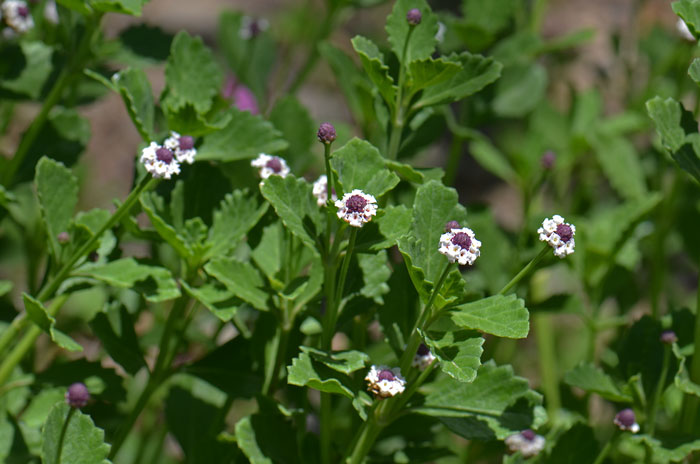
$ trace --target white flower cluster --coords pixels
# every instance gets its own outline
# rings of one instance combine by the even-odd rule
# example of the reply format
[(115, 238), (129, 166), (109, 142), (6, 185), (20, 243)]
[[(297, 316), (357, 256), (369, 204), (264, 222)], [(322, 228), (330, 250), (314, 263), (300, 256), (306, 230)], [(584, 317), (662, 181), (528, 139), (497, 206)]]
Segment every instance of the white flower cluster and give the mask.
[(546, 242), (554, 249), (555, 256), (562, 258), (575, 252), (575, 242), (574, 238), (576, 230), (575, 226), (564, 222), (564, 218), (558, 215), (554, 215), (552, 219), (547, 218), (543, 221), (542, 226), (537, 231), (539, 235), (539, 240)]
[(346, 222), (351, 226), (356, 227), (361, 227), (375, 216), (377, 212), (376, 200), (374, 196), (365, 193), (358, 189), (356, 189), (351, 192), (344, 194), (343, 198), (335, 201), (335, 205), (338, 209), (337, 216)]
[(190, 136), (182, 136), (175, 132), (171, 132), (171, 136), (164, 142), (164, 147), (152, 141), (149, 146), (143, 149), (140, 161), (151, 175), (155, 178), (160, 178), (171, 179), (172, 176), (180, 173), (180, 163), (185, 162), (192, 165), (197, 152), (194, 146), (194, 139)]
[(508, 436), (505, 440), (505, 443), (511, 452), (519, 452), (526, 458), (537, 455), (545, 447), (545, 437), (538, 435), (533, 431), (528, 429), (519, 433)]
[(401, 374), (400, 368), (390, 368), (382, 365), (378, 366), (372, 365), (370, 370), (365, 378), (368, 383), (368, 389), (376, 396), (380, 398), (386, 398), (396, 396), (404, 391), (406, 382), (404, 377)]
[[(312, 193), (317, 200), (318, 207), (322, 207), (326, 205), (328, 198), (328, 182), (327, 177), (324, 173), (314, 182), (313, 187)], [(337, 201), (337, 196), (333, 190), (331, 197), (333, 202)]]
[(258, 157), (251, 162), (251, 166), (259, 168), (259, 175), (263, 180), (268, 178), (273, 175), (277, 175), (284, 178), (290, 173), (290, 169), (283, 158), (269, 155), (261, 152)]
[(465, 227), (461, 228), (453, 228), (440, 236), (440, 243), (439, 252), (448, 257), (448, 260), (452, 263), (456, 261), (461, 265), (472, 265), (480, 255), (481, 242), (475, 238), (474, 232), (468, 228)]
[(435, 357), (428, 348), (425, 344), (421, 343), (412, 361), (412, 367), (418, 368), (422, 371), (432, 364), (435, 359)]
[(26, 2), (21, 0), (5, 0), (0, 7), (4, 21), (12, 29), (3, 31), (3, 33), (6, 37), (11, 36), (15, 33), (21, 34), (26, 32), (34, 27), (33, 19), (29, 8)]
[(194, 139), (190, 136), (182, 136), (176, 132), (171, 131), (171, 136), (164, 141), (164, 147), (172, 151), (179, 163), (193, 164), (197, 151), (194, 147)]
[(248, 40), (254, 38), (264, 31), (268, 29), (269, 25), (268, 19), (262, 18), (257, 19), (249, 16), (242, 16), (239, 31), (239, 37), (245, 40)]

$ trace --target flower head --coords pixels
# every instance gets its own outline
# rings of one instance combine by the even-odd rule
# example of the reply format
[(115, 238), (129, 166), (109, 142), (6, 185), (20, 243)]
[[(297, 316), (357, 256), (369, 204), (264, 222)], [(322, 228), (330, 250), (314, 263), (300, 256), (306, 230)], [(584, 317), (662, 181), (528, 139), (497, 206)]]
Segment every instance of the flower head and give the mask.
[[(474, 261), (480, 256), (480, 252), (481, 242), (475, 238), (475, 233), (470, 229), (465, 227), (463, 228), (453, 228), (441, 235), (440, 240), (439, 252), (447, 256), (449, 261), (453, 262), (457, 261), (461, 265), (473, 265)], [(448, 226), (452, 223), (457, 221), (451, 221)]]
[(412, 367), (417, 368), (424, 370), (435, 360), (435, 356), (431, 352), (429, 348), (425, 344), (421, 343), (417, 350), (412, 362)]
[(194, 140), (192, 136), (182, 136), (176, 132), (171, 131), (171, 136), (165, 140), (164, 147), (173, 152), (178, 162), (181, 163), (193, 164), (197, 151), (194, 147)]
[(251, 166), (259, 168), (260, 177), (264, 180), (273, 175), (277, 175), (283, 178), (287, 176), (290, 172), (290, 170), (285, 160), (282, 158), (261, 153), (256, 159), (251, 162)]
[(145, 167), (148, 172), (155, 178), (161, 178), (170, 179), (172, 175), (180, 173), (180, 167), (178, 161), (171, 150), (161, 146), (152, 141), (149, 146), (143, 149), (140, 161)]
[(320, 126), (317, 133), (318, 140), (322, 143), (327, 144), (331, 144), (336, 138), (336, 131), (333, 125), (327, 122), (323, 122)]
[(555, 257), (563, 258), (574, 253), (575, 243), (574, 237), (576, 230), (574, 225), (566, 223), (562, 217), (558, 215), (554, 215), (552, 219), (546, 218), (537, 232), (538, 232), (540, 241), (547, 242), (554, 250)]
[(87, 405), (90, 398), (89, 392), (87, 388), (83, 383), (77, 382), (70, 385), (65, 395), (66, 402), (73, 408), (81, 408)]
[(637, 433), (640, 429), (640, 428), (636, 420), (635, 414), (633, 410), (629, 408), (622, 410), (618, 412), (614, 419), (614, 424), (618, 426), (621, 430), (625, 431), (629, 431), (633, 433)]
[(544, 447), (545, 443), (545, 437), (538, 435), (531, 429), (526, 429), (519, 433), (508, 436), (505, 440), (505, 443), (511, 452), (520, 452), (525, 458), (537, 455)]
[(335, 201), (335, 205), (338, 209), (337, 216), (353, 227), (361, 227), (366, 223), (371, 221), (372, 217), (376, 215), (377, 209), (376, 200), (374, 196), (365, 193), (358, 189), (352, 190), (352, 192), (344, 194), (343, 198)]
[(378, 366), (372, 365), (370, 370), (365, 378), (368, 383), (368, 389), (376, 396), (380, 398), (384, 398), (396, 396), (404, 391), (406, 382), (404, 377), (401, 374), (400, 368), (390, 368), (382, 365)]
[(33, 28), (34, 24), (32, 16), (27, 3), (21, 0), (5, 0), (0, 8), (5, 21), (16, 33), (24, 33)]
[(67, 244), (70, 240), (70, 236), (68, 232), (64, 231), (60, 232), (57, 236), (57, 240), (59, 244), (63, 245)]
[(421, 11), (419, 9), (415, 8), (408, 11), (406, 17), (407, 22), (411, 26), (416, 26), (421, 23), (422, 17)]
[(247, 40), (256, 38), (262, 32), (268, 29), (270, 23), (264, 18), (254, 18), (247, 16), (242, 16), (241, 23), (239, 31), (239, 35), (242, 39)]
[[(328, 198), (328, 183), (327, 176), (324, 174), (319, 177), (314, 183), (312, 193), (317, 199), (317, 203), (319, 207), (325, 206), (327, 202)], [(334, 202), (338, 199), (334, 188), (331, 195), (332, 202)]]
[(666, 344), (671, 345), (677, 342), (678, 339), (676, 333), (672, 330), (664, 330), (661, 334), (660, 338), (661, 342)]
[(541, 167), (546, 170), (551, 170), (554, 166), (556, 159), (556, 155), (553, 151), (549, 150), (542, 155), (542, 156), (540, 160)]

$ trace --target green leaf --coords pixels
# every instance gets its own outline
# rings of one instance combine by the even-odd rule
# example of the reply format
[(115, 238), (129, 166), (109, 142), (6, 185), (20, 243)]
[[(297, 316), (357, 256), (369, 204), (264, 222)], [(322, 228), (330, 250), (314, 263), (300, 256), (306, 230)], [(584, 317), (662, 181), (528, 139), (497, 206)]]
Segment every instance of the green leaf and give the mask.
[(197, 288), (192, 287), (183, 282), (182, 285), (186, 292), (198, 301), (214, 314), (218, 318), (224, 322), (230, 321), (243, 303), (240, 299), (235, 298), (234, 293), (216, 281), (208, 282)]
[(204, 268), (208, 274), (214, 277), (223, 284), (236, 296), (249, 303), (254, 307), (262, 311), (269, 310), (267, 302), (268, 296), (266, 292), (262, 289), (264, 283), (262, 278), (256, 269), (249, 263), (240, 261), (234, 258), (215, 258), (206, 264)]
[(458, 327), (472, 329), (500, 337), (517, 339), (526, 338), (529, 332), (529, 314), (522, 299), (517, 298), (515, 294), (505, 296), (496, 295), (472, 302), (463, 304), (450, 309), (448, 316)]
[(214, 97), (219, 94), (222, 83), (223, 76), (212, 52), (204, 44), (201, 38), (193, 38), (183, 31), (175, 36), (171, 46), (171, 51), (166, 66), (165, 74), (167, 86), (161, 99), (163, 107), (169, 112), (176, 112), (187, 105), (191, 105), (197, 114), (203, 114), (209, 111), (212, 107)]
[(433, 323), (427, 330), (421, 331), (425, 341), (433, 354), (439, 361), (440, 368), (446, 373), (458, 381), (468, 383), (474, 381), (477, 375), (477, 370), (481, 364), (480, 358), (483, 351), (482, 347), (484, 340), (477, 331), (464, 330), (455, 325), (449, 318), (443, 318)]
[(671, 155), (681, 168), (694, 177), (697, 182), (700, 182), (700, 134), (694, 133), (687, 136), (688, 143), (684, 145), (677, 151)]
[(526, 65), (520, 65), (507, 68), (502, 79), (497, 83), (496, 96), (493, 102), (494, 112), (500, 116), (507, 117), (520, 117), (525, 115), (535, 108), (545, 95), (548, 83), (548, 74), (544, 67), (536, 62)]
[(629, 439), (640, 444), (644, 444), (645, 448), (648, 446), (652, 449), (653, 461), (655, 463), (664, 464), (681, 462), (690, 456), (695, 452), (700, 451), (700, 439), (694, 439), (677, 434), (676, 436), (665, 437), (662, 439), (654, 438), (647, 435), (633, 435)]
[(4, 88), (22, 95), (26, 95), (34, 99), (38, 99), (41, 94), (44, 85), (52, 70), (51, 61), (53, 49), (40, 41), (20, 41), (19, 45), (24, 58), (24, 67), (16, 73), (14, 79), (5, 79), (0, 82), (0, 87)]
[(551, 464), (589, 464), (594, 462), (598, 453), (599, 447), (592, 428), (585, 424), (581, 423), (577, 423), (559, 437), (556, 443), (549, 454), (543, 460), (544, 463)]
[(128, 372), (133, 376), (142, 368), (147, 366), (140, 348), (138, 338), (134, 329), (134, 322), (130, 314), (124, 306), (120, 306), (118, 310), (113, 310), (108, 313), (100, 312), (96, 316), (90, 323), (90, 327), (101, 342), (108, 354)]
[[(104, 431), (96, 427), (90, 417), (77, 409), (72, 409), (64, 402), (60, 402), (52, 408), (43, 429), (42, 438), (42, 463), (47, 464), (58, 464), (62, 463), (81, 464), (108, 464), (111, 462), (107, 459), (111, 446), (104, 442)], [(68, 425), (64, 426), (67, 420)]]
[(255, 157), (261, 153), (273, 153), (286, 149), (289, 145), (282, 137), (282, 133), (275, 129), (273, 125), (259, 116), (253, 115), (249, 112), (243, 112), (231, 107), (229, 111), (231, 118), (225, 126), (220, 130), (204, 137), (204, 141), (197, 155), (197, 160), (214, 160), (226, 162)]
[(236, 190), (232, 193), (226, 195), (219, 208), (214, 214), (213, 223), (209, 231), (207, 241), (211, 246), (205, 255), (205, 259), (226, 254), (230, 250), (235, 248), (253, 226), (260, 220), (267, 210), (268, 203), (259, 204), (256, 198), (247, 191)]
[(423, 406), (416, 408), (416, 412), (437, 417), (454, 432), (468, 439), (491, 440), (496, 439), (503, 440), (508, 436), (527, 428), (536, 428), (541, 419), (536, 407), (542, 404), (542, 396), (531, 390), (526, 379), (515, 376), (510, 366), (497, 366), (491, 361), (479, 368), (478, 375), (472, 383), (463, 383), (446, 376), (424, 387), (428, 391)]
[(287, 379), (289, 384), (293, 385), (309, 387), (323, 392), (339, 394), (351, 399), (355, 396), (351, 388), (346, 385), (350, 382), (345, 376), (337, 374), (339, 371), (332, 369), (323, 363), (313, 359), (309, 353), (302, 350), (297, 357), (293, 359), (292, 365), (287, 367), (288, 373)]
[(388, 293), (390, 289), (387, 282), (391, 274), (391, 268), (387, 265), (388, 259), (387, 253), (384, 249), (375, 254), (370, 254), (358, 253), (357, 258), (359, 266), (362, 271), (364, 285), (360, 291), (362, 295), (375, 301), (375, 303), (383, 305), (384, 303), (382, 296)]
[(691, 32), (696, 38), (700, 37), (700, 2), (697, 0), (680, 0), (672, 3), (671, 5), (674, 12), (683, 19)]
[(366, 38), (361, 36), (355, 36), (351, 41), (354, 49), (359, 56), (365, 71), (387, 104), (389, 108), (393, 108), (395, 104), (397, 90), (393, 80), (389, 73), (389, 68), (384, 63), (383, 57), (377, 46), (373, 42)]
[(298, 179), (290, 175), (285, 178), (278, 176), (272, 176), (265, 180), (261, 188), (262, 195), (269, 201), (288, 230), (299, 238), (311, 249), (316, 250), (316, 238), (322, 231), (323, 219), (315, 198), (312, 194), (312, 186), (303, 179)]
[(327, 42), (322, 42), (319, 46), (319, 50), (321, 55), (331, 68), (335, 76), (338, 86), (346, 100), (354, 118), (360, 126), (364, 126), (367, 116), (372, 113), (372, 104), (368, 89), (372, 87), (366, 74), (360, 70), (352, 59), (341, 50), (333, 46)]
[(687, 358), (683, 356), (678, 346), (675, 343), (672, 348), (674, 356), (678, 362), (678, 369), (674, 377), (674, 383), (676, 387), (684, 393), (700, 397), (700, 385), (697, 384), (690, 379), (690, 374), (686, 365)]
[(170, 272), (163, 267), (144, 265), (130, 257), (109, 262), (103, 265), (86, 265), (75, 271), (74, 275), (94, 278), (113, 286), (123, 288), (129, 288), (143, 294), (148, 301), (159, 302), (170, 300), (181, 296), (177, 285)]
[(193, 256), (194, 253), (188, 245), (185, 240), (175, 229), (172, 225), (168, 224), (160, 213), (163, 209), (163, 199), (154, 192), (143, 192), (139, 198), (142, 208), (149, 218), (154, 227), (158, 233), (166, 242), (172, 246), (181, 257), (186, 258)]
[(695, 58), (692, 62), (688, 70), (689, 75), (696, 83), (700, 85), (700, 58)]
[(42, 303), (23, 292), (23, 298), (26, 311), (28, 318), (44, 331), (49, 334), (52, 340), (61, 347), (69, 351), (83, 351), (82, 346), (75, 341), (69, 336), (55, 328), (56, 319), (46, 311)]
[(91, 8), (88, 4), (88, 0), (56, 0), (58, 4), (65, 6), (65, 7), (78, 12), (84, 15), (90, 15), (92, 12)]
[(662, 143), (672, 154), (677, 151), (686, 143), (686, 133), (697, 132), (697, 125), (693, 125), (694, 119), (691, 113), (682, 108), (681, 104), (677, 101), (671, 98), (662, 99), (658, 96), (646, 102), (647, 111), (654, 122)]
[(587, 392), (595, 393), (604, 398), (616, 402), (624, 402), (631, 403), (633, 399), (629, 394), (622, 393), (611, 377), (604, 373), (603, 371), (592, 364), (583, 362), (567, 372), (564, 377), (564, 382), (570, 385), (581, 389)]
[(385, 167), (384, 160), (378, 149), (366, 141), (354, 138), (341, 148), (334, 152), (330, 160), (332, 168), (338, 178), (339, 186), (338, 196), (357, 188), (378, 198), (395, 187), (399, 182), (399, 178)]
[(126, 14), (134, 16), (141, 16), (142, 8), (149, 0), (88, 0), (94, 10), (104, 12), (110, 12)]
[(283, 154), (293, 172), (303, 172), (313, 160), (310, 154), (310, 150), (315, 140), (315, 124), (308, 111), (293, 95), (286, 95), (276, 101), (274, 106), (270, 112), (269, 119), (276, 129), (280, 130), (283, 137), (289, 145)]
[(13, 287), (13, 283), (11, 281), (7, 280), (0, 280), (0, 296), (3, 296), (9, 293)]
[(634, 147), (626, 138), (617, 136), (609, 136), (602, 134), (588, 138), (591, 144), (598, 161), (604, 173), (612, 185), (623, 198), (632, 200), (641, 198), (647, 191), (644, 175), (638, 155)]
[(236, 439), (239, 447), (252, 464), (267, 464), (280, 463), (289, 464), (297, 462), (298, 451), (296, 438), (297, 432), (288, 421), (280, 414), (256, 414), (245, 417), (236, 423), (235, 429)]
[(58, 241), (58, 234), (68, 231), (72, 216), (78, 201), (78, 181), (71, 171), (61, 163), (43, 156), (37, 165), (35, 182), (37, 194), (47, 232), (47, 236), (54, 259), (58, 260), (61, 254), (61, 245)]
[(113, 75), (112, 82), (124, 101), (128, 113), (144, 142), (148, 143), (155, 139), (154, 132), (154, 124), (155, 112), (154, 101), (150, 83), (144, 71), (140, 69), (128, 68)]
[[(391, 13), (387, 18), (386, 29), (391, 47), (398, 59), (406, 64), (430, 57), (434, 51), (437, 42), (436, 35), (438, 31), (438, 23), (437, 18), (432, 12), (426, 0), (397, 0)], [(414, 28), (406, 47), (405, 60), (403, 60), (403, 52), (409, 33), (409, 25), (406, 19), (407, 12), (415, 8), (419, 9), (422, 15), (421, 23)]]
[(472, 141), (469, 147), (470, 153), (483, 168), (507, 182), (512, 183), (518, 178), (516, 173), (505, 155), (494, 146), (489, 140), (484, 137), (479, 137)]
[(385, 241), (372, 247), (373, 250), (388, 248), (397, 244), (398, 239), (407, 234), (410, 230), (412, 222), (412, 212), (405, 205), (390, 205), (383, 210), (385, 214), (375, 219), (380, 232), (386, 239)]
[(410, 94), (441, 83), (451, 78), (461, 71), (461, 64), (446, 60), (442, 58), (436, 60), (431, 58), (414, 61), (408, 65), (409, 80), (408, 85), (410, 89)]
[(313, 360), (322, 363), (334, 370), (348, 375), (354, 372), (365, 368), (366, 364), (371, 360), (368, 355), (362, 352), (354, 350), (327, 352), (315, 348), (304, 346), (300, 346), (301, 351), (309, 354)]
[(413, 105), (413, 109), (458, 101), (463, 99), (477, 92), (498, 79), (501, 75), (502, 65), (492, 58), (486, 58), (480, 55), (474, 55), (467, 52), (456, 55), (450, 55), (448, 59), (461, 65), (461, 70), (449, 80), (438, 84), (426, 89), (422, 94), (417, 102)]

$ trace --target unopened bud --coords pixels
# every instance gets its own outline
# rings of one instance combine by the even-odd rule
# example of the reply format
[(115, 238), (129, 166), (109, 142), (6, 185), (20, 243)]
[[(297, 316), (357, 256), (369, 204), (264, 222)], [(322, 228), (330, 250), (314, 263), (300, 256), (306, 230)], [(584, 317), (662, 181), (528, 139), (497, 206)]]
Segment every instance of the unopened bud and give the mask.
[(336, 138), (336, 131), (333, 125), (327, 122), (323, 122), (320, 126), (317, 133), (318, 140), (322, 143), (327, 144), (331, 144)]
[(660, 339), (662, 343), (671, 345), (677, 342), (677, 337), (676, 333), (672, 330), (666, 330), (661, 333)]
[(453, 220), (446, 223), (445, 228), (445, 232), (451, 232), (452, 229), (459, 229), (461, 228), (458, 222)]
[(70, 240), (70, 236), (66, 231), (62, 232), (57, 235), (57, 239), (59, 243), (59, 244), (63, 245), (67, 244)]
[(82, 382), (78, 382), (71, 385), (70, 386), (67, 391), (65, 397), (67, 404), (73, 408), (81, 408), (87, 405), (90, 398), (89, 392), (86, 386)]
[(408, 24), (412, 26), (416, 26), (421, 23), (422, 17), (422, 15), (419, 9), (415, 8), (408, 11), (406, 17)]

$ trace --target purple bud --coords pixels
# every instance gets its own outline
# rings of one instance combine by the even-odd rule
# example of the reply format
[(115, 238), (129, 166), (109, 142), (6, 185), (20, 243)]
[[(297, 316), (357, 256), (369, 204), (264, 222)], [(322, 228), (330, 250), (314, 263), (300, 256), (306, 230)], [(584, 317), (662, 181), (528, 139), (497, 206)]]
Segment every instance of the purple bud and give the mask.
[(452, 229), (460, 229), (460, 226), (458, 222), (453, 220), (446, 223), (445, 228), (445, 232), (451, 232)]
[(406, 17), (408, 24), (412, 26), (416, 26), (421, 23), (422, 17), (422, 15), (419, 9), (415, 8), (408, 11)]
[(323, 122), (320, 126), (317, 133), (318, 140), (322, 143), (327, 144), (331, 144), (336, 138), (336, 131), (333, 125), (327, 122)]
[(636, 423), (636, 419), (635, 414), (633, 410), (629, 408), (620, 411), (615, 417), (615, 422), (616, 424), (627, 428), (632, 427)]
[(359, 213), (364, 209), (367, 204), (367, 200), (359, 195), (354, 195), (347, 199), (345, 206), (349, 211)]
[(460, 232), (456, 234), (455, 235), (451, 240), (452, 243), (459, 246), (464, 249), (469, 249), (471, 244), (471, 239), (468, 234), (467, 234), (463, 232)]
[(189, 150), (193, 148), (194, 146), (194, 140), (192, 136), (181, 136), (179, 139), (179, 148), (182, 150)]
[(536, 435), (534, 431), (530, 429), (526, 429), (521, 432), (521, 436), (527, 440), (529, 441), (533, 441), (535, 439)]
[(57, 235), (57, 239), (59, 243), (59, 244), (63, 245), (69, 242), (70, 240), (70, 236), (66, 231), (62, 232)]
[(562, 241), (566, 243), (570, 241), (573, 236), (573, 232), (570, 226), (566, 224), (558, 224), (556, 230), (557, 235), (559, 235)]
[(660, 339), (662, 341), (660, 342), (671, 345), (677, 342), (677, 337), (676, 333), (672, 330), (666, 330), (661, 333)]
[(395, 377), (392, 371), (388, 369), (383, 369), (378, 375), (378, 377), (379, 381), (386, 380), (390, 381), (394, 381)]
[(73, 408), (81, 408), (87, 405), (87, 404), (90, 399), (90, 395), (88, 390), (86, 386), (81, 382), (77, 382), (69, 386), (67, 391), (65, 397), (67, 404)]
[(173, 158), (173, 154), (171, 150), (167, 149), (168, 148), (161, 147), (156, 150), (156, 157), (158, 160), (168, 164), (172, 162)]
[(556, 159), (556, 155), (553, 151), (549, 150), (543, 154), (540, 160), (541, 165), (543, 169), (547, 170), (551, 170), (554, 166)]

